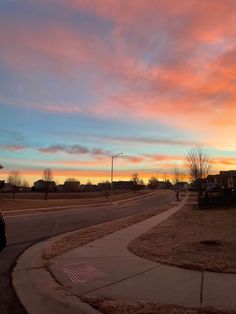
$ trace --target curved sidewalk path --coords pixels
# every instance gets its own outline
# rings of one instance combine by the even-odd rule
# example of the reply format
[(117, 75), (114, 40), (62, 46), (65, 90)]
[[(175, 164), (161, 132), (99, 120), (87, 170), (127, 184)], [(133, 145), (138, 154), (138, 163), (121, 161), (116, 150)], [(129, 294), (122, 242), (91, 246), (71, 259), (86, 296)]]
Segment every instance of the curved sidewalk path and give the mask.
[[(83, 302), (78, 304), (80, 296), (99, 297), (128, 300), (142, 300), (166, 304), (175, 304), (187, 306), (201, 307), (210, 306), (220, 309), (236, 310), (236, 300), (235, 296), (236, 286), (236, 275), (196, 271), (183, 269), (164, 265), (140, 258), (129, 251), (127, 247), (132, 240), (159, 224), (181, 209), (186, 201), (185, 197), (178, 205), (160, 214), (109, 235), (67, 252), (51, 260), (50, 271), (55, 280), (53, 284), (49, 273), (44, 270), (37, 258), (32, 262), (32, 258), (35, 254), (34, 247), (20, 259), (13, 273), (13, 282), (20, 299), (30, 314), (43, 313), (64, 313), (99, 313)], [(30, 291), (36, 290), (33, 295), (31, 301), (27, 300), (27, 294), (20, 290), (27, 284)], [(43, 244), (37, 245), (37, 252), (42, 250)], [(42, 307), (43, 311), (36, 308), (37, 304)], [(62, 285), (63, 289), (58, 285), (56, 281)], [(80, 312), (77, 308), (81, 306)], [(39, 292), (39, 296), (34, 295)], [(58, 306), (61, 302), (63, 305)]]

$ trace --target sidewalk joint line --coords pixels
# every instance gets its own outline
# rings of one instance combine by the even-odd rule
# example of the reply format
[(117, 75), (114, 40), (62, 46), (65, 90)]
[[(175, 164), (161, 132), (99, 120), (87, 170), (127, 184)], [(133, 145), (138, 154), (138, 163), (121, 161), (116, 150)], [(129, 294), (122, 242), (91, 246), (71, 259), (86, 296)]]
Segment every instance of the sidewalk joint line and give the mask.
[(45, 271), (49, 273), (49, 274), (56, 283), (57, 283), (63, 290), (64, 286), (57, 278), (51, 270), (50, 267), (46, 267), (45, 270)]
[(83, 297), (82, 296), (92, 292), (94, 292), (102, 289), (116, 284), (129, 279), (136, 277), (145, 273), (153, 270), (164, 266), (164, 265), (161, 264), (161, 265), (156, 266), (136, 274), (123, 278), (119, 280), (105, 285), (98, 288), (93, 289), (85, 292), (84, 293), (79, 295), (79, 297)]
[(204, 271), (203, 269), (201, 276), (201, 280), (200, 295), (200, 307), (202, 307), (203, 299), (203, 293), (204, 279)]
[(40, 266), (36, 267), (29, 267), (24, 269), (14, 270), (14, 272), (21, 272), (35, 270), (41, 269), (45, 269), (45, 266)]
[[(80, 257), (79, 259), (82, 260), (87, 259), (85, 260), (92, 259), (104, 260), (109, 259), (122, 259), (133, 258), (133, 256), (128, 255), (124, 255), (122, 256), (102, 256), (98, 257), (96, 256), (92, 256)], [(71, 260), (73, 259), (64, 258), (62, 259), (58, 258), (58, 261), (61, 262), (67, 262), (68, 260), (73, 262), (76, 263), (78, 262), (78, 259)], [(54, 264), (61, 265), (58, 262)]]

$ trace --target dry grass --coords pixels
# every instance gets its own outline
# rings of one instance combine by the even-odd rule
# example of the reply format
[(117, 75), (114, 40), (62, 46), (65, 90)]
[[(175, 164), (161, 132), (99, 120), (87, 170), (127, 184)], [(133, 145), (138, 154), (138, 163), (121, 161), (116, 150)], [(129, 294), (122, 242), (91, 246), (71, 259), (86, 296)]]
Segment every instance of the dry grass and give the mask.
[(44, 259), (48, 260), (64, 253), (67, 251), (83, 245), (90, 242), (114, 232), (127, 227), (131, 225), (139, 222), (159, 213), (163, 212), (171, 207), (171, 205), (167, 205), (162, 207), (157, 210), (149, 211), (145, 213), (133, 215), (124, 218), (120, 218), (112, 221), (85, 228), (59, 238), (59, 239), (54, 242), (44, 249), (42, 256)]
[[(58, 193), (52, 196), (51, 197), (49, 193), (49, 199), (47, 200), (44, 199), (44, 194), (40, 193), (32, 193), (37, 195), (36, 196), (30, 194), (24, 193), (24, 197), (16, 194), (16, 199), (4, 198), (4, 194), (0, 195), (0, 208), (5, 211), (10, 210), (32, 209), (49, 208), (56, 207), (73, 206), (95, 204), (93, 203), (100, 204), (108, 203), (111, 201), (101, 192), (94, 192), (92, 193), (70, 193), (62, 195)], [(120, 193), (115, 194), (113, 198), (115, 202), (116, 201), (123, 200), (138, 196), (146, 195), (152, 192), (151, 191), (145, 190), (138, 193), (131, 191)]]
[(100, 299), (90, 298), (86, 297), (82, 297), (82, 301), (90, 304), (91, 306), (105, 314), (121, 314), (119, 313), (126, 314), (235, 314), (235, 312), (231, 311), (218, 310), (213, 308), (199, 308), (187, 307), (176, 305), (166, 305), (147, 302), (141, 301), (137, 301), (129, 302), (122, 300)]
[[(217, 272), (236, 273), (236, 209), (210, 210), (199, 210), (189, 206), (185, 206), (182, 210), (152, 230), (136, 239), (131, 243), (129, 247), (132, 252), (144, 258), (157, 262), (191, 269), (208, 270)], [(203, 244), (202, 241), (217, 241), (215, 245)]]

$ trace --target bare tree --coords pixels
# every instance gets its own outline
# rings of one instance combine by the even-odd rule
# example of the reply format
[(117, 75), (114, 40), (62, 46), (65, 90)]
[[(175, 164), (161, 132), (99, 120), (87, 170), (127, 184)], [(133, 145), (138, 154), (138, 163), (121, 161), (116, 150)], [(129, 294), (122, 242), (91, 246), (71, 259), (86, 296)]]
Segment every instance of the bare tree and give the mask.
[(176, 166), (174, 169), (173, 167), (172, 174), (172, 181), (173, 185), (178, 185), (178, 183), (179, 183), (181, 179), (181, 175), (180, 171)]
[(29, 185), (28, 181), (24, 179), (22, 182), (22, 187), (27, 188), (29, 187)]
[(134, 173), (132, 176), (130, 181), (133, 183), (133, 187), (132, 187), (135, 192), (137, 192), (145, 187), (144, 181), (141, 179), (140, 178), (138, 173)]
[(163, 174), (163, 178), (164, 182), (167, 182), (168, 181), (167, 174), (164, 170)]
[(43, 170), (42, 178), (45, 182), (44, 183), (45, 199), (46, 200), (48, 199), (48, 195), (53, 178), (52, 170), (49, 168), (47, 168)]
[(48, 182), (51, 181), (52, 181), (53, 177), (52, 170), (49, 168), (47, 168), (43, 170), (43, 174), (42, 176), (43, 180)]
[(29, 189), (29, 185), (28, 181), (24, 179), (25, 180), (23, 180), (21, 185), (24, 191), (28, 190)]
[(176, 167), (172, 170), (172, 183), (174, 186), (176, 194), (176, 200), (178, 201), (181, 199), (179, 198), (180, 192), (180, 188), (179, 183), (181, 180), (181, 174), (180, 170)]
[(189, 170), (189, 174), (191, 179), (196, 185), (199, 195), (200, 196), (202, 195), (203, 187), (203, 181), (207, 176), (210, 172), (212, 167), (209, 155), (206, 152), (203, 148), (199, 147), (194, 147), (187, 155), (187, 165)]
[(145, 189), (145, 184), (143, 179), (141, 178), (139, 182), (139, 190), (141, 190)]
[(21, 184), (22, 179), (19, 171), (14, 170), (10, 172), (7, 179), (7, 182), (12, 185), (12, 196), (13, 200), (15, 198), (15, 194), (18, 188)]
[(158, 186), (158, 181), (157, 177), (153, 176), (148, 180), (148, 187), (151, 189), (156, 189)]
[(78, 182), (78, 180), (72, 177), (70, 177), (66, 179), (65, 182)]
[[(5, 180), (1, 180), (0, 183), (0, 189), (4, 188)], [(2, 164), (0, 164), (0, 169), (4, 168)]]

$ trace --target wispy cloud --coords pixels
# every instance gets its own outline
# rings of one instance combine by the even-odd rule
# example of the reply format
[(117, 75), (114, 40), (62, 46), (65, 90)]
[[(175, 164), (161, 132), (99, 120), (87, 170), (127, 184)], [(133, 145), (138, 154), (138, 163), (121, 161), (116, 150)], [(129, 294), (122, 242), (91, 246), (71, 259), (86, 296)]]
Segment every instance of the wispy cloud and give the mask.
[(52, 146), (38, 148), (37, 150), (43, 153), (56, 153), (61, 152), (74, 155), (75, 154), (89, 154), (97, 156), (104, 155), (110, 155), (110, 153), (109, 151), (98, 148), (88, 148), (88, 147), (76, 144), (77, 145), (50, 145)]
[(26, 146), (22, 145), (15, 144), (11, 145), (0, 145), (0, 147), (4, 150), (15, 152), (24, 150), (29, 149), (35, 150), (42, 153), (53, 154), (60, 153), (64, 153), (72, 155), (85, 155), (85, 154), (98, 157), (101, 156), (111, 156), (111, 152), (108, 150), (103, 149), (99, 148), (91, 148), (81, 145), (77, 144), (73, 145), (59, 145), (61, 144), (47, 146), (45, 147)]
[(27, 146), (15, 144), (16, 145), (0, 145), (0, 148), (4, 150), (12, 151), (13, 152), (17, 152), (27, 149)]
[[(121, 164), (129, 163), (133, 165), (160, 162), (170, 166), (173, 160), (180, 161), (178, 153), (191, 146), (201, 144), (216, 148), (231, 150), (235, 149), (236, 84), (236, 58), (236, 4), (235, 0), (207, 0), (203, 1), (189, 0), (162, 0), (158, 1), (126, 0), (115, 1), (109, 0), (42, 0), (39, 5), (32, 2), (30, 9), (34, 13), (31, 17), (28, 10), (21, 10), (19, 14), (15, 14), (18, 3), (14, 2), (6, 14), (0, 13), (0, 57), (2, 82), (9, 81), (1, 91), (0, 100), (1, 104), (19, 109), (25, 108), (30, 112), (37, 112), (50, 118), (59, 129), (56, 120), (59, 116), (68, 118), (68, 128), (70, 128), (69, 118), (93, 119), (91, 137), (95, 134), (93, 141), (70, 145), (66, 142), (53, 140), (52, 144), (42, 145), (28, 137), (26, 141), (8, 138), (0, 148), (15, 152), (30, 149), (46, 156), (61, 153), (73, 156), (84, 155), (93, 158), (109, 157), (114, 150), (126, 147), (132, 148), (130, 155), (122, 160)], [(121, 127), (115, 128), (112, 122), (128, 125), (130, 131), (135, 123), (142, 125), (137, 132), (121, 132)], [(165, 146), (162, 150), (163, 154), (155, 155), (155, 145)], [(232, 165), (233, 161), (218, 159), (219, 164)], [(100, 130), (103, 145), (97, 146), (95, 139), (99, 138)], [(165, 149), (171, 148), (172, 156), (165, 156)], [(152, 125), (152, 132), (145, 131), (145, 126)], [(100, 123), (99, 130), (94, 126), (98, 120)], [(142, 155), (143, 146), (149, 153)], [(22, 128), (22, 124), (17, 121), (17, 129)], [(49, 8), (53, 14), (45, 14)], [(159, 127), (166, 131), (159, 133)], [(29, 142), (29, 146), (21, 144)]]

